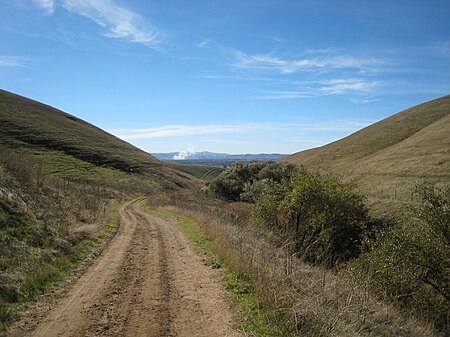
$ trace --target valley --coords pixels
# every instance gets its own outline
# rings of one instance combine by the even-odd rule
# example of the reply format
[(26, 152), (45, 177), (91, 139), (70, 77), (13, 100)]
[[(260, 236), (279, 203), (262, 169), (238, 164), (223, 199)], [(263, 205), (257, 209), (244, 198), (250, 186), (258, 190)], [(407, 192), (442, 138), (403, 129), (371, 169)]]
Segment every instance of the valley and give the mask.
[[(258, 336), (440, 336), (447, 328), (443, 314), (447, 295), (445, 267), (449, 170), (448, 136), (449, 96), (404, 111), (334, 143), (273, 161), (242, 161), (226, 167), (162, 161), (90, 124), (56, 109), (2, 90), (0, 94), (0, 301), (1, 335), (14, 336)], [(423, 267), (418, 275), (415, 267), (418, 260)]]
[(0, 0), (0, 337), (450, 337), (450, 0), (418, 1), (260, 1)]

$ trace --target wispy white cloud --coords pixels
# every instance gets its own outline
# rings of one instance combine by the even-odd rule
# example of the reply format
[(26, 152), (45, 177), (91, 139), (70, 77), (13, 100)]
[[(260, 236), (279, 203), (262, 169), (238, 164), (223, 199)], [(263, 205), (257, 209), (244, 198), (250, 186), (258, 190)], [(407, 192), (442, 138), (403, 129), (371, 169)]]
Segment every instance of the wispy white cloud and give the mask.
[(233, 67), (241, 69), (248, 69), (274, 71), (286, 74), (296, 73), (302, 71), (312, 71), (332, 69), (341, 69), (348, 68), (357, 69), (361, 71), (367, 71), (372, 70), (373, 67), (378, 66), (383, 63), (383, 62), (374, 58), (359, 58), (348, 55), (330, 55), (319, 57), (288, 59), (284, 59), (279, 57), (266, 54), (249, 55), (241, 51), (237, 51), (234, 53), (235, 61), (232, 65)]
[(362, 104), (369, 104), (367, 103), (377, 102), (381, 100), (379, 99), (370, 97), (368, 98), (354, 98), (350, 99), (353, 103)]
[(345, 94), (354, 92), (367, 93), (371, 92), (378, 85), (378, 81), (366, 81), (359, 79), (335, 79), (322, 82), (323, 86), (319, 88), (319, 91), (326, 95), (335, 94)]
[(318, 48), (316, 49), (314, 48), (307, 49), (303, 52), (306, 54), (333, 54), (337, 53), (338, 49), (334, 47), (329, 47), (327, 48)]
[(354, 121), (336, 120), (338, 121), (315, 123), (306, 123), (290, 124), (286, 124), (280, 125), (286, 129), (284, 130), (309, 131), (314, 131), (337, 132), (352, 132), (367, 126), (373, 123), (375, 121)]
[(266, 39), (273, 41), (280, 44), (282, 43), (286, 43), (286, 40), (280, 37), (274, 36), (270, 36), (266, 37)]
[(264, 92), (259, 95), (250, 98), (257, 100), (286, 100), (290, 99), (309, 98), (314, 96), (308, 91), (271, 91), (267, 92)]
[(228, 144), (232, 144), (234, 145), (239, 144), (244, 145), (249, 141), (247, 140), (245, 141), (233, 139), (228, 139), (221, 137), (223, 138), (206, 138), (202, 139), (203, 142), (208, 143)]
[(236, 75), (238, 74), (228, 75), (209, 74), (207, 75), (203, 75), (199, 76), (199, 78), (206, 79), (218, 79), (233, 80), (252, 81), (280, 83), (284, 83), (288, 84), (293, 82), (292, 81), (287, 79), (276, 77), (254, 76)]
[(29, 59), (23, 57), (15, 56), (0, 56), (0, 67), (25, 67), (29, 61)]
[(46, 14), (51, 14), (54, 12), (55, 4), (55, 0), (33, 0), (35, 3), (36, 4), (43, 9)]
[(252, 124), (243, 124), (239, 125), (199, 125), (195, 126), (181, 125), (171, 125), (142, 129), (125, 129), (111, 130), (111, 132), (120, 138), (131, 140), (136, 139), (161, 138), (166, 137), (176, 137), (192, 135), (227, 133), (246, 130), (255, 125)]
[(293, 82), (301, 86), (301, 90), (288, 90), (264, 92), (260, 95), (252, 98), (257, 99), (273, 100), (276, 99), (290, 99), (314, 97), (318, 96), (339, 95), (357, 94), (360, 95), (370, 95), (379, 85), (379, 81), (367, 81), (360, 79), (331, 79), (333, 80)]
[(209, 40), (211, 39), (206, 39), (202, 41), (196, 45), (199, 48), (206, 48), (211, 41)]
[(148, 23), (138, 14), (131, 10), (117, 4), (111, 0), (34, 0), (34, 2), (49, 14), (53, 13), (57, 6), (61, 7), (70, 12), (86, 17), (104, 29), (103, 35), (112, 38), (119, 38), (131, 42), (143, 44), (154, 48), (158, 48), (164, 38), (164, 34), (160, 31), (154, 28)]
[(435, 54), (442, 57), (449, 58), (450, 58), (450, 41), (441, 41), (436, 43), (435, 43), (428, 48), (430, 50)]
[(156, 138), (177, 137), (197, 135), (213, 135), (229, 133), (233, 134), (255, 132), (299, 132), (304, 131), (327, 132), (331, 131), (340, 132), (350, 132), (355, 131), (370, 124), (373, 121), (333, 121), (335, 122), (312, 123), (250, 123), (219, 125), (208, 124), (202, 125), (170, 125), (139, 129), (122, 129), (108, 130), (119, 138), (128, 140), (151, 139)]

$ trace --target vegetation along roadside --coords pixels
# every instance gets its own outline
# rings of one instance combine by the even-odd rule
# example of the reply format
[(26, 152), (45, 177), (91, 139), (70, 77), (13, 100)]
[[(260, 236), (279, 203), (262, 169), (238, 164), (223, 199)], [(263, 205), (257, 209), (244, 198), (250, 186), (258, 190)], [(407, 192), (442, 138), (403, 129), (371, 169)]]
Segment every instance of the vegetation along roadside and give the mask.
[[(195, 219), (211, 243), (214, 252), (226, 266), (254, 292), (259, 314), (272, 329), (265, 334), (269, 336), (362, 336), (439, 336), (439, 330), (433, 322), (427, 321), (411, 314), (411, 310), (404, 310), (393, 301), (379, 297), (365, 275), (357, 279), (349, 266), (364, 255), (359, 255), (346, 262), (338, 262), (332, 267), (327, 263), (311, 263), (292, 254), (289, 245), (283, 244), (276, 232), (254, 222), (252, 216), (256, 206), (241, 201), (235, 202), (220, 202), (203, 193), (195, 193), (177, 192), (152, 198), (147, 201), (147, 207), (183, 214)], [(363, 240), (361, 250), (367, 249)]]
[[(423, 184), (417, 185), (413, 191), (415, 198), (410, 214), (400, 218), (374, 218), (370, 216), (363, 197), (351, 183), (345, 183), (336, 177), (280, 163), (255, 163), (246, 165), (238, 164), (224, 172), (209, 186), (215, 194), (226, 200), (251, 202), (250, 222), (256, 228), (269, 231), (275, 238), (276, 245), (285, 249), (287, 255), (310, 265), (325, 269), (342, 278), (364, 285), (369, 295), (388, 305), (394, 305), (403, 316), (412, 316), (435, 329), (435, 333), (448, 331), (447, 313), (449, 296), (449, 268), (450, 192), (448, 188)], [(289, 261), (287, 272), (292, 272)]]

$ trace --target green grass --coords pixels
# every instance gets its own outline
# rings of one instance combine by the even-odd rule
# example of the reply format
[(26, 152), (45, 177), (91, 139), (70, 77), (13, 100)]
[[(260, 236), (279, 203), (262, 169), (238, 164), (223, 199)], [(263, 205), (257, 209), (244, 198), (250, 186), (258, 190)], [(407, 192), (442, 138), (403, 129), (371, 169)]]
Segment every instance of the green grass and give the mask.
[(80, 119), (46, 105), (0, 90), (0, 136), (11, 144), (22, 147), (24, 144), (41, 146), (53, 149), (59, 149), (78, 158), (95, 164), (111, 166), (124, 170), (137, 169), (147, 166), (153, 166), (161, 163), (152, 156), (92, 125)]
[(93, 223), (108, 201), (144, 194), (149, 195), (163, 191), (195, 187), (198, 183), (197, 179), (170, 167), (145, 152), (78, 118), (44, 104), (4, 91), (0, 89), (0, 201), (11, 199), (18, 201), (10, 204), (0, 204), (0, 328), (4, 329), (4, 324), (13, 318), (18, 308), (37, 294), (45, 292), (82, 261), (91, 250), (106, 240), (117, 222), (117, 209), (112, 219), (99, 233), (85, 232), (74, 233), (75, 226)]
[(232, 300), (241, 314), (241, 319), (240, 326), (247, 334), (250, 333), (254, 336), (265, 337), (282, 336), (282, 334), (266, 322), (265, 314), (259, 303), (254, 289), (242, 278), (232, 271), (214, 251), (212, 243), (205, 234), (200, 225), (194, 220), (187, 216), (177, 212), (160, 209), (152, 209), (145, 206), (141, 203), (140, 207), (143, 211), (157, 216), (162, 218), (175, 219), (182, 231), (193, 244), (194, 249), (198, 254), (207, 256), (210, 265), (214, 268), (222, 268), (224, 275), (224, 281), (226, 288), (230, 290), (232, 294)]
[(101, 186), (134, 193), (150, 193), (153, 191), (161, 189), (160, 183), (144, 174), (131, 174), (111, 167), (99, 166), (72, 156), (60, 151), (56, 151), (44, 149), (22, 149), (21, 152), (29, 155), (42, 164), (44, 174), (53, 177), (69, 181), (84, 182), (94, 186)]
[[(139, 173), (144, 175), (146, 179), (161, 183), (163, 180), (166, 187), (171, 184), (173, 188), (194, 185), (195, 181), (189, 176), (170, 167), (149, 154), (122, 140), (78, 118), (44, 104), (4, 91), (0, 89), (0, 141), (1, 147), (15, 151), (21, 151), (38, 152), (38, 156), (42, 157), (47, 150), (54, 161), (47, 161), (49, 169), (68, 177), (75, 175), (88, 179), (93, 167), (115, 169), (124, 173), (133, 174)], [(65, 170), (59, 166), (63, 162), (67, 162), (67, 156), (73, 157), (77, 164), (84, 161), (85, 164), (75, 168), (71, 171)]]
[[(2, 279), (0, 290), (0, 336), (8, 323), (15, 318), (17, 312), (23, 304), (31, 300), (38, 294), (45, 292), (65, 277), (68, 273), (76, 268), (87, 256), (93, 250), (106, 242), (116, 229), (119, 222), (119, 208), (122, 204), (115, 205), (108, 220), (97, 233), (78, 242), (69, 252), (52, 257), (42, 258), (44, 249), (52, 249), (51, 243), (44, 243), (42, 247), (33, 245), (32, 239), (38, 231), (42, 230), (42, 225), (28, 216), (16, 210), (5, 211), (9, 206), (3, 202), (0, 213), (2, 217), (9, 213), (8, 226), (0, 231), (0, 248), (14, 250), (10, 237), (16, 237), (20, 240), (22, 249), (27, 245), (27, 254), (11, 252), (6, 258), (1, 260), (1, 272), (8, 272), (2, 275), (18, 275), (17, 280), (11, 279), (8, 284), (8, 278)], [(5, 231), (14, 227), (15, 233)], [(17, 229), (23, 232), (18, 234)], [(24, 241), (26, 236), (29, 241)]]
[(168, 165), (178, 170), (189, 174), (205, 181), (211, 181), (218, 177), (219, 174), (224, 171), (224, 168), (215, 166), (204, 165), (194, 164), (170, 163)]

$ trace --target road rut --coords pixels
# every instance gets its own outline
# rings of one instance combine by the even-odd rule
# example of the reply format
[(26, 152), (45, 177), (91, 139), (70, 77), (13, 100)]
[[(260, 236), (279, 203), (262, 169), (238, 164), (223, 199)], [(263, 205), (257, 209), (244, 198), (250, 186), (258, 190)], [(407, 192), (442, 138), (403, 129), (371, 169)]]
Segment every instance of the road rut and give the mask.
[(193, 250), (190, 243), (180, 231), (174, 220), (163, 219), (140, 211), (138, 206), (141, 199), (137, 199), (123, 206), (120, 211), (121, 223), (118, 233), (94, 264), (86, 272), (62, 300), (31, 333), (32, 337), (65, 336), (147, 336), (211, 337), (242, 336), (234, 328), (232, 310), (226, 299), (226, 293), (220, 280), (220, 271), (209, 268)]

